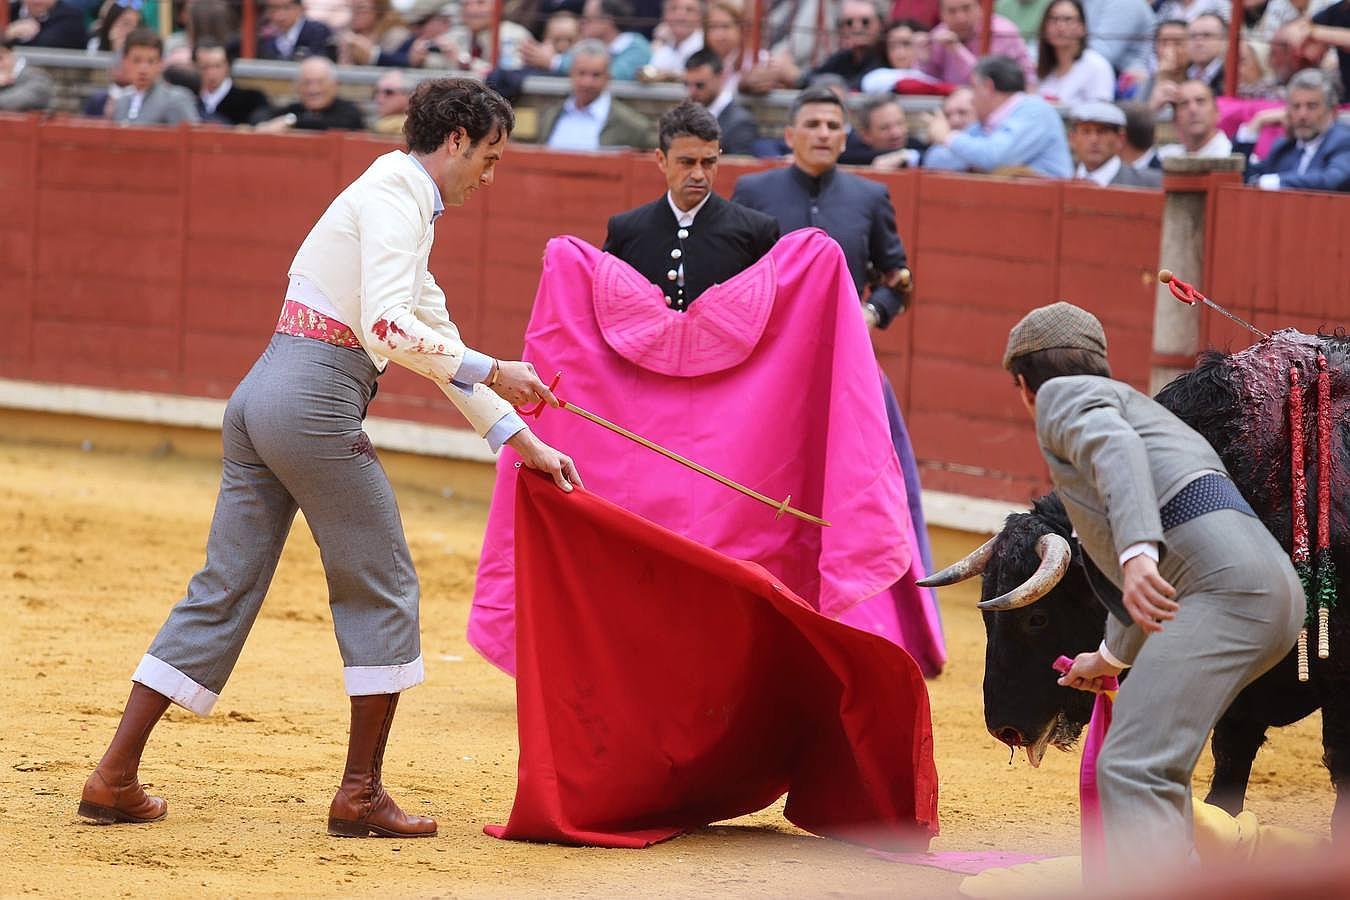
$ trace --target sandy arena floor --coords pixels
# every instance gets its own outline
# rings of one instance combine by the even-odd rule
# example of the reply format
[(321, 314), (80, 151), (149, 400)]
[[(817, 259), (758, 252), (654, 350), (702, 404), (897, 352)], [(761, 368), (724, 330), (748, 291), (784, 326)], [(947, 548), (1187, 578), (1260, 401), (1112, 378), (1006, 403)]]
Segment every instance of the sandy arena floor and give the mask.
[[(516, 752), (513, 682), (476, 656), (463, 639), (474, 570), (485, 519), (482, 471), (387, 454), (423, 589), (423, 639), (429, 682), (404, 698), (389, 747), (384, 781), (406, 808), (437, 817), (441, 836), (423, 841), (342, 840), (324, 834), (325, 813), (344, 760), (347, 708), (318, 555), (305, 525), (297, 521), (270, 596), (231, 682), (212, 716), (202, 720), (175, 708), (151, 739), (141, 777), (170, 800), (169, 819), (146, 827), (82, 825), (75, 812), (81, 786), (113, 732), (135, 664), (201, 559), (219, 475), (212, 436), (75, 420), (48, 421), (0, 412), (0, 722), (0, 896), (246, 896), (515, 897), (528, 896), (951, 896), (961, 877), (935, 869), (894, 864), (858, 848), (808, 836), (782, 819), (782, 805), (638, 852), (505, 843), (483, 835), (483, 823), (505, 821), (514, 795)], [(1077, 852), (1076, 754), (1052, 753), (1036, 771), (985, 733), (980, 709), (983, 633), (972, 584), (942, 595), (952, 663), (930, 687), (941, 790), (942, 850), (1007, 850), (1053, 855)], [(1274, 735), (1258, 758), (1248, 804), (1263, 821), (1325, 835), (1333, 796), (1320, 760), (1320, 721), (1315, 717)], [(934, 553), (947, 562), (975, 545), (977, 536), (938, 531)], [(1196, 780), (1203, 792), (1208, 758)]]

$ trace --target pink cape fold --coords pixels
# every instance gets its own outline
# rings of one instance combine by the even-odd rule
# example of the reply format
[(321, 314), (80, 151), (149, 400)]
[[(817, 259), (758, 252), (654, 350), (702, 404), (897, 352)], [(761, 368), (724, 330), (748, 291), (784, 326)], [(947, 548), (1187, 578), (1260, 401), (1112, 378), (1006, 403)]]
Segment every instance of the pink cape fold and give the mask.
[[(804, 228), (785, 237), (760, 261), (726, 282), (709, 288), (685, 314), (669, 309), (660, 290), (623, 262), (570, 235), (549, 241), (523, 353), (546, 381), (561, 370), (558, 396), (779, 501), (790, 494), (792, 505), (834, 523), (827, 529), (785, 515), (776, 519), (774, 510), (564, 410), (549, 409), (529, 424), (541, 439), (573, 456), (589, 490), (643, 517), (731, 557), (761, 564), (822, 614), (883, 636), (907, 650), (928, 676), (939, 673), (947, 655), (935, 610), (914, 582), (924, 576), (900, 470), (890, 439), (875, 358), (841, 249), (822, 230)], [(501, 453), (469, 622), (468, 640), (483, 656), (508, 673), (515, 673), (513, 514), (518, 456), (507, 446)]]

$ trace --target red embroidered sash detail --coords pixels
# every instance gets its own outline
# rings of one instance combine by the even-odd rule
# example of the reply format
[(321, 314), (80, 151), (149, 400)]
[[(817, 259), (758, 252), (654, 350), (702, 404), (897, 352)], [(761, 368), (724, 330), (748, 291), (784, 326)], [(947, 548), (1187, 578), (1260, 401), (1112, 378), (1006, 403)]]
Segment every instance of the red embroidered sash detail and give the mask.
[(284, 304), (274, 332), (295, 336), (311, 338), (337, 346), (361, 350), (362, 346), (354, 332), (346, 325), (295, 300), (287, 299)]

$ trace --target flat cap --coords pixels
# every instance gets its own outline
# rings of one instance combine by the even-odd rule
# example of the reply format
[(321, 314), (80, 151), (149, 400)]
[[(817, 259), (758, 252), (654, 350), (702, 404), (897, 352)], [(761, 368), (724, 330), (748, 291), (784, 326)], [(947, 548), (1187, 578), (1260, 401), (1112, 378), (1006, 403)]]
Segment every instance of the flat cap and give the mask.
[(1068, 302), (1060, 301), (1031, 311), (1011, 329), (1003, 361), (1004, 369), (1010, 369), (1012, 358), (1033, 352), (1049, 349), (1072, 348), (1090, 351), (1106, 357), (1107, 343), (1102, 324), (1093, 314)]
[(1125, 112), (1113, 103), (1104, 101), (1087, 101), (1075, 105), (1071, 111), (1070, 119), (1075, 122), (1100, 123), (1123, 129), (1126, 124)]

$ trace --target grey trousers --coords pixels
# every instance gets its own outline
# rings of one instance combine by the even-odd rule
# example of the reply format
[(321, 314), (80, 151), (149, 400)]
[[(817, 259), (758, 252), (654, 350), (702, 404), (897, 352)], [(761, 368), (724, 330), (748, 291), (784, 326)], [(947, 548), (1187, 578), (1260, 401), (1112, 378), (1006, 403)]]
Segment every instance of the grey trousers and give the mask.
[(419, 634), (418, 585), (390, 484), (361, 425), (379, 374), (363, 350), (336, 347), (313, 339), (277, 334), (230, 398), (222, 425), (223, 467), (220, 490), (207, 544), (205, 565), (189, 582), (186, 595), (172, 610), (132, 678), (200, 715), (209, 713), (231, 673), (262, 604), (298, 507), (302, 510), (321, 553), (348, 695), (396, 693), (424, 680)]
[(1110, 729), (1098, 761), (1097, 784), (1101, 799), (1109, 875), (1114, 885), (1172, 873), (1187, 865), (1192, 843), (1191, 777), (1210, 731), (1240, 691), (1282, 658), (1294, 645), (1306, 611), (1303, 590), (1285, 551), (1259, 520), (1233, 510), (1218, 510), (1182, 524), (1166, 533), (1166, 552), (1159, 571), (1177, 590), (1179, 612), (1161, 631), (1143, 640), (1131, 671), (1117, 696)]

